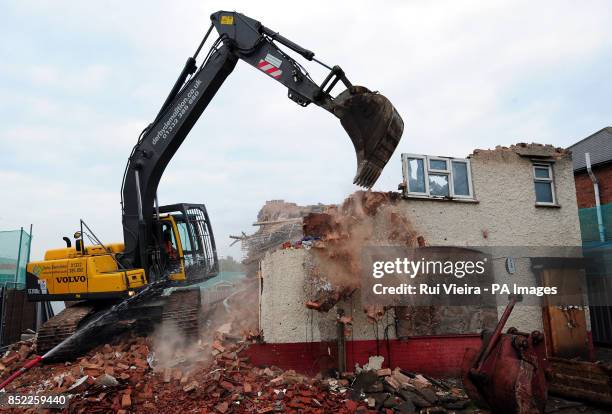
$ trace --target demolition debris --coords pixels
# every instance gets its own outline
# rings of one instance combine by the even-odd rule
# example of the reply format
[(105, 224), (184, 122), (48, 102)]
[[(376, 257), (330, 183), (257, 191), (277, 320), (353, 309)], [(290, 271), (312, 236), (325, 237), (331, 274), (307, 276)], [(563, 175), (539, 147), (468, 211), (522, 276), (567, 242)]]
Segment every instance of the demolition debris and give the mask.
[[(440, 413), (468, 407), (470, 403), (462, 390), (451, 383), (432, 379), (396, 368), (363, 369), (358, 373), (344, 373), (337, 378), (308, 377), (291, 370), (283, 371), (274, 367), (259, 368), (251, 365), (245, 351), (249, 347), (250, 337), (233, 332), (232, 325), (225, 324), (222, 332), (218, 330), (210, 341), (198, 341), (195, 353), (184, 348), (176, 348), (170, 357), (163, 362), (157, 358), (153, 338), (125, 337), (115, 343), (100, 346), (74, 362), (52, 364), (36, 367), (11, 384), (9, 391), (27, 394), (66, 394), (70, 396), (69, 412), (79, 413), (130, 412), (164, 413), (171, 412), (228, 413), (261, 413), (284, 412), (323, 413), (366, 413), (375, 410), (385, 413), (413, 413), (420, 409)], [(2, 359), (3, 376), (12, 371), (31, 356), (35, 348), (35, 340), (16, 343)], [(24, 412), (36, 412), (33, 408)]]

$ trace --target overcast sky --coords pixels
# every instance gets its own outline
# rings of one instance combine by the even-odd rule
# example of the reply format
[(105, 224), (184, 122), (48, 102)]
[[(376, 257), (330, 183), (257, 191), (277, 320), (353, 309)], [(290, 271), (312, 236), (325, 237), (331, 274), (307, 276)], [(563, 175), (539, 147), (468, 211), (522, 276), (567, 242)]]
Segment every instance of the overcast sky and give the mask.
[[(400, 152), (464, 157), (474, 149), (523, 142), (536, 142), (567, 146), (611, 123), (612, 5), (607, 1), (310, 1), (306, 2), (212, 1), (0, 1), (0, 231), (34, 225), (32, 259), (41, 258), (46, 248), (62, 246), (61, 236), (74, 233), (82, 217), (105, 242), (121, 241), (120, 186), (125, 163), (138, 135), (157, 112), (187, 57), (192, 54), (209, 24), (209, 14), (220, 9), (238, 10), (311, 50), (326, 63), (342, 65), (351, 81), (381, 92), (393, 102), (406, 123), (402, 142), (374, 189), (394, 191), (401, 180)], [(337, 119), (314, 105), (303, 109), (286, 98), (286, 89), (265, 75), (240, 62), (169, 165), (159, 187), (160, 203), (203, 202), (208, 206), (221, 254), (240, 254), (239, 247), (229, 248), (229, 234), (252, 231), (257, 212), (266, 200), (283, 199), (300, 203), (337, 203), (354, 190), (355, 157), (351, 143)], [(326, 73), (309, 64), (312, 74), (319, 82)]]

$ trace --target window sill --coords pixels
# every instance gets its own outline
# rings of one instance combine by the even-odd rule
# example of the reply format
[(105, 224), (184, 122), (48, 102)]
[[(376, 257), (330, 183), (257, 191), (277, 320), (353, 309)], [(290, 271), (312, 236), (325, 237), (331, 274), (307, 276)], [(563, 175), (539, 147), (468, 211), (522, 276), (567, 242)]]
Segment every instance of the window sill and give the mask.
[(537, 203), (536, 202), (535, 207), (540, 208), (561, 208), (561, 205), (559, 204), (549, 204)]
[(403, 199), (422, 200), (434, 201), (449, 202), (454, 202), (461, 203), (476, 204), (480, 201), (476, 199), (464, 198), (459, 198), (437, 197), (423, 196), (412, 194), (403, 194)]

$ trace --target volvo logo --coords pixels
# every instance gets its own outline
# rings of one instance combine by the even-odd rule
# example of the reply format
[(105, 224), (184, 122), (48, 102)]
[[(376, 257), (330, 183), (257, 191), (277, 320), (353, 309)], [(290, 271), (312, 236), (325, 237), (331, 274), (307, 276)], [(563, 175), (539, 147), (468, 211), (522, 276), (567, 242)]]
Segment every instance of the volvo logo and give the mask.
[(86, 277), (84, 276), (67, 276), (65, 277), (57, 277), (56, 280), (59, 283), (63, 283), (82, 282), (86, 282)]

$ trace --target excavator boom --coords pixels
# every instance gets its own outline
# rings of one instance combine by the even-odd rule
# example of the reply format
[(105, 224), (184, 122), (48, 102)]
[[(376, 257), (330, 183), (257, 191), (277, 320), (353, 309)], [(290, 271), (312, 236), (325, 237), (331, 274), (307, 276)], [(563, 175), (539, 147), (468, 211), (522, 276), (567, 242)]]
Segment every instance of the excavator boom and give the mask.
[[(152, 251), (157, 246), (150, 234), (154, 211), (154, 202), (159, 182), (165, 168), (197, 120), (235, 66), (238, 60), (242, 60), (288, 88), (288, 98), (303, 107), (313, 103), (337, 116), (353, 143), (357, 158), (357, 171), (353, 183), (368, 188), (373, 186), (398, 144), (403, 131), (403, 121), (390, 101), (380, 94), (361, 86), (352, 85), (339, 66), (330, 67), (317, 60), (314, 53), (298, 45), (255, 20), (236, 12), (220, 11), (211, 15), (211, 27), (193, 56), (189, 59), (154, 121), (144, 130), (128, 161), (122, 187), (122, 197), (125, 250), (121, 259), (127, 268), (140, 267), (149, 270)], [(307, 60), (322, 64), (331, 70), (320, 86), (313, 80), (305, 69), (276, 44), (277, 43), (297, 53)], [(196, 64), (196, 59), (214, 26), (219, 35), (199, 68)], [(334, 97), (331, 92), (340, 81), (347, 89)]]

